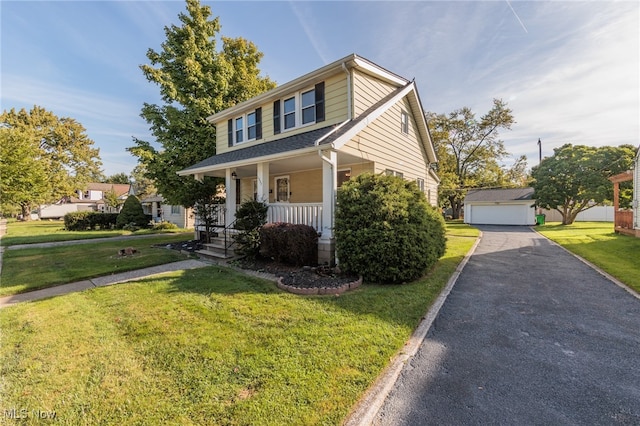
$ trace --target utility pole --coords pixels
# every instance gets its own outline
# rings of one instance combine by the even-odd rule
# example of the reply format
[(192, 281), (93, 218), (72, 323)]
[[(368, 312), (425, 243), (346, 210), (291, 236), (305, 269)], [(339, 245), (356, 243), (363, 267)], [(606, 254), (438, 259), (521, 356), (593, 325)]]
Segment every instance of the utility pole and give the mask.
[(542, 154), (541, 141), (539, 137), (537, 144), (538, 144), (539, 152), (539, 165), (540, 165), (542, 157)]

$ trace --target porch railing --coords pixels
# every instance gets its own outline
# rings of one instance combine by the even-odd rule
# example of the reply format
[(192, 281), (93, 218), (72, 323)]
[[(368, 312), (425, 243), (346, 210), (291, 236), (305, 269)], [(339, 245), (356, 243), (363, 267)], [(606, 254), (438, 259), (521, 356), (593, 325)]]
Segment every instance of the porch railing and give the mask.
[[(319, 232), (322, 230), (322, 203), (270, 203), (267, 216), (267, 223), (283, 222), (297, 224), (303, 224), (311, 226)], [(216, 228), (225, 228), (225, 218), (226, 212), (225, 205), (215, 205), (216, 212), (215, 217), (216, 219), (212, 225)], [(204, 223), (196, 216), (196, 229), (204, 229)]]
[(283, 222), (295, 224), (303, 224), (311, 226), (318, 231), (322, 231), (322, 203), (270, 203), (268, 213), (267, 222), (272, 223), (279, 222)]

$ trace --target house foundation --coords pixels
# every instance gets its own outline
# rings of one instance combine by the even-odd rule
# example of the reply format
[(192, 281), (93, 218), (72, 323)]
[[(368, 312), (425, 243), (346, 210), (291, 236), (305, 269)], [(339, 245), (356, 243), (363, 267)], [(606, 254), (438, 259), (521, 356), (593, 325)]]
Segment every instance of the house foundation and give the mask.
[(320, 239), (318, 242), (318, 264), (322, 265), (326, 264), (331, 266), (335, 266), (336, 262), (335, 251), (336, 246), (335, 243), (335, 239), (325, 240)]

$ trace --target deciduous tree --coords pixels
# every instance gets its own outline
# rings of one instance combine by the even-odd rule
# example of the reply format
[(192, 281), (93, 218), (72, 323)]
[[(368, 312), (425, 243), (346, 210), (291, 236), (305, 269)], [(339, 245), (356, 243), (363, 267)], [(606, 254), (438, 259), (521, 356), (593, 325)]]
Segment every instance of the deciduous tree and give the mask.
[[(52, 202), (70, 194), (101, 175), (100, 166), (99, 150), (93, 147), (94, 143), (86, 134), (85, 128), (74, 119), (65, 117), (61, 118), (39, 106), (34, 106), (29, 112), (24, 109), (5, 111), (0, 116), (0, 126), (13, 132), (5, 133), (8, 143), (14, 143), (19, 139), (26, 143), (21, 149), (28, 151), (29, 159), (23, 161), (38, 162), (32, 167), (39, 170), (34, 176), (46, 175), (44, 181), (38, 184), (38, 189), (27, 189), (19, 198), (24, 213), (37, 203)], [(3, 162), (2, 175), (3, 181), (11, 179), (11, 170), (18, 170)], [(28, 213), (25, 218), (29, 218)]]
[(501, 185), (505, 177), (505, 173), (499, 161), (508, 155), (503, 143), (499, 138), (499, 129), (510, 129), (515, 122), (512, 112), (502, 100), (494, 99), (492, 109), (478, 120), (472, 110), (465, 106), (446, 115), (431, 113), (427, 115), (429, 126), (439, 161), (438, 166), (438, 174), (441, 180), (439, 196), (442, 205), (449, 204), (453, 212), (453, 218), (459, 218), (466, 189), (471, 188)]
[(633, 146), (625, 145), (618, 147), (605, 146), (600, 148), (582, 145), (566, 144), (554, 150), (554, 155), (543, 159), (539, 165), (532, 168), (534, 195), (537, 205), (544, 208), (557, 210), (563, 217), (562, 223), (566, 225), (573, 223), (579, 213), (613, 198), (613, 184), (607, 179), (611, 176), (625, 171), (632, 168), (635, 150)]
[(165, 27), (166, 40), (160, 53), (150, 48), (147, 53), (150, 64), (140, 66), (147, 80), (159, 86), (163, 105), (144, 104), (141, 115), (149, 124), (152, 133), (160, 147), (148, 141), (134, 139), (135, 145), (129, 149), (145, 167), (145, 176), (153, 180), (160, 194), (171, 204), (192, 207), (200, 200), (208, 199), (216, 193), (217, 180), (206, 178), (201, 183), (190, 177), (180, 177), (175, 173), (213, 155), (216, 147), (215, 128), (205, 119), (210, 115), (276, 86), (268, 77), (260, 77), (258, 65), (263, 55), (254, 44), (241, 38), (222, 38), (223, 46), (222, 51), (217, 51), (216, 38), (220, 30), (219, 18), (212, 19), (210, 6), (202, 6), (198, 0), (186, 0), (187, 13), (178, 15), (182, 25)]

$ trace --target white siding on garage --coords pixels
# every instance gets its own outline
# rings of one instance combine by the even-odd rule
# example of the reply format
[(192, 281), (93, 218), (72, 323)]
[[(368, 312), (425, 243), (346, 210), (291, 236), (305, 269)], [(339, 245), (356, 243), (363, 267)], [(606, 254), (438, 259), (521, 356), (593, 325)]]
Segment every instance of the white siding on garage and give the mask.
[(496, 204), (483, 204), (467, 203), (464, 207), (464, 222), (471, 224), (502, 225), (535, 225), (535, 210), (531, 207), (531, 200), (525, 204), (521, 203), (513, 204), (504, 203)]

